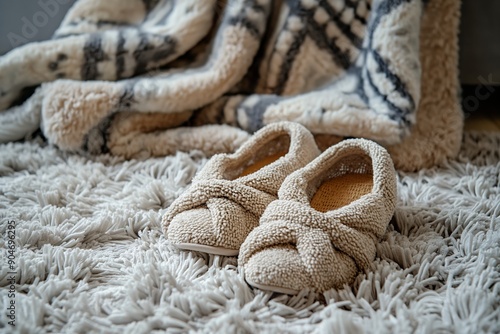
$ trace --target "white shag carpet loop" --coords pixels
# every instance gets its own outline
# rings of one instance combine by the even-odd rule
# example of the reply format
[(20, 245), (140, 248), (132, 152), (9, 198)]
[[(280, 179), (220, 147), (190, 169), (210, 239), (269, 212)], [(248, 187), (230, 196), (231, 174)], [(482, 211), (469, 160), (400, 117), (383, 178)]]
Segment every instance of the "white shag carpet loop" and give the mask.
[(500, 332), (500, 135), (467, 133), (459, 158), (440, 168), (434, 168), (414, 173), (399, 173), (399, 198), (395, 217), (377, 248), (377, 259), (366, 273), (360, 274), (353, 286), (319, 295), (304, 291), (297, 296), (275, 295), (250, 289), (236, 269), (236, 258), (212, 256), (200, 253), (180, 251), (170, 245), (161, 232), (160, 220), (169, 204), (185, 190), (194, 174), (207, 160), (197, 152), (141, 161), (129, 161), (106, 155), (88, 158), (59, 151), (38, 141), (0, 145), (0, 223), (2, 254), (0, 274), (0, 332), (12, 331), (5, 310), (10, 300), (8, 294), (8, 268), (5, 259), (7, 220), (16, 221), (16, 332), (115, 333), (184, 332), (256, 332), (415, 333), (452, 332), (462, 333)]

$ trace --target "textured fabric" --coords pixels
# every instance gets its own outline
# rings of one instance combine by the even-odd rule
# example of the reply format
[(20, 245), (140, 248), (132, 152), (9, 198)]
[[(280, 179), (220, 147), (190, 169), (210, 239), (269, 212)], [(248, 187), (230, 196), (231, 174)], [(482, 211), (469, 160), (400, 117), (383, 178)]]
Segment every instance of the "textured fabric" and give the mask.
[[(373, 186), (373, 176), (370, 174), (345, 174), (326, 181), (319, 187), (311, 200), (311, 207), (320, 212), (325, 212), (342, 207), (351, 203), (353, 198), (358, 198), (370, 192)], [(331, 195), (335, 193), (335, 197)]]
[[(284, 179), (291, 173), (304, 166), (319, 155), (319, 151), (310, 132), (300, 124), (288, 122), (281, 122), (272, 124), (260, 130), (233, 154), (221, 154), (214, 156), (196, 176), (191, 187), (176, 200), (169, 208), (163, 219), (164, 231), (170, 241), (182, 248), (193, 249), (193, 245), (204, 245), (212, 248), (204, 248), (207, 252), (228, 255), (238, 255), (240, 246), (252, 229), (258, 225), (260, 217), (268, 205), (277, 198), (277, 193)], [(282, 157), (250, 174), (242, 176), (244, 170), (277, 152), (284, 152)]]
[[(254, 132), (269, 123), (286, 120), (302, 123), (327, 147), (343, 136), (369, 138), (382, 144), (390, 150), (397, 167), (410, 170), (441, 163), (458, 152), (462, 130), (462, 115), (458, 101), (457, 46), (460, 0), (303, 0), (281, 1), (262, 0), (196, 1), (117, 1), (79, 0), (72, 8), (51, 41), (28, 44), (0, 57), (0, 111), (0, 142), (19, 140), (40, 127), (48, 140), (62, 149), (95, 153), (108, 152), (130, 158), (173, 154), (177, 150), (201, 149), (208, 154), (233, 151), (242, 143), (247, 132)], [(20, 106), (11, 106), (14, 101), (22, 98), (26, 89), (42, 83), (41, 87)], [(225, 131), (215, 131), (207, 124), (214, 124)]]
[[(183, 332), (206, 333), (450, 333), (497, 333), (500, 320), (500, 157), (500, 133), (465, 133), (460, 155), (444, 165), (415, 172), (398, 172), (398, 200), (395, 216), (376, 248), (376, 258), (365, 271), (360, 272), (351, 285), (318, 293), (305, 290), (296, 295), (277, 294), (250, 287), (238, 271), (236, 258), (181, 251), (171, 245), (162, 232), (161, 220), (170, 204), (186, 190), (195, 174), (208, 161), (200, 152), (178, 153), (172, 156), (142, 160), (129, 160), (111, 155), (85, 156), (61, 151), (37, 139), (0, 145), (0, 296), (0, 333), (134, 333)], [(16, 248), (15, 281), (12, 287), (6, 255), (9, 221), (15, 220)], [(7, 311), (11, 289), (15, 291), (16, 328), (10, 327)]]
[[(298, 170), (286, 178), (278, 194), (279, 199), (269, 205), (260, 220), (260, 225), (251, 232), (240, 248), (239, 266), (243, 268), (247, 281), (251, 284), (271, 290), (297, 292), (307, 287), (321, 292), (334, 288), (338, 289), (347, 284), (351, 284), (359, 271), (368, 268), (375, 257), (377, 240), (383, 235), (394, 213), (396, 201), (396, 176), (392, 160), (386, 150), (372, 141), (361, 139), (352, 139), (333, 146), (303, 168)], [(351, 174), (371, 174), (373, 179), (373, 188), (363, 196), (352, 198), (350, 204), (324, 213), (311, 208), (311, 199), (325, 181)], [(335, 191), (329, 195), (335, 198)]]

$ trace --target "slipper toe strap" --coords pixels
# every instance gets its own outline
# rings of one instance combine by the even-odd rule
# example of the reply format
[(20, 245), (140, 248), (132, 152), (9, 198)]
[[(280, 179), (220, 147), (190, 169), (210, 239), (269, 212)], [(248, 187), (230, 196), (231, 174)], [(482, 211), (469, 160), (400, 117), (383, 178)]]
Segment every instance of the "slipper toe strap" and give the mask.
[(373, 259), (375, 252), (375, 246), (372, 237), (344, 224), (340, 221), (315, 210), (306, 205), (292, 201), (277, 200), (271, 203), (261, 218), (260, 225), (252, 231), (245, 241), (240, 251), (240, 264), (244, 265), (256, 253), (271, 247), (287, 244), (291, 244), (295, 246), (302, 262), (304, 269), (309, 275), (316, 288), (325, 287), (334, 276), (342, 278), (343, 274), (339, 267), (341, 261), (345, 261), (347, 256), (354, 261), (358, 269), (366, 268)]
[(240, 205), (246, 210), (255, 215), (260, 217), (269, 204), (276, 197), (239, 182), (226, 180), (212, 179), (213, 180), (200, 181), (194, 184), (177, 199), (168, 209), (166, 215), (166, 220), (171, 221), (173, 217), (183, 211), (206, 205), (209, 200), (213, 198), (224, 198)]
[[(204, 207), (209, 210), (211, 218), (207, 223), (212, 225), (211, 229), (215, 242), (226, 247), (232, 246), (235, 247), (239, 246), (251, 229), (258, 225), (258, 220), (270, 202), (276, 198), (271, 195), (239, 182), (216, 179), (210, 179), (196, 182), (173, 203), (167, 211), (163, 220), (165, 230), (167, 230), (169, 225), (175, 217), (189, 210)], [(240, 224), (233, 224), (237, 222)]]

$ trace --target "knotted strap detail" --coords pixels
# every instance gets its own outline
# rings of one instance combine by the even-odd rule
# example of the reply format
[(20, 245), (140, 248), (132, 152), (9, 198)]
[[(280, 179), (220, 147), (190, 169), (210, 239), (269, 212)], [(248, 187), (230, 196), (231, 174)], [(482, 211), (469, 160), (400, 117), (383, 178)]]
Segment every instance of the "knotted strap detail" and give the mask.
[(241, 182), (217, 179), (199, 181), (194, 184), (177, 199), (169, 208), (165, 217), (166, 222), (172, 221), (173, 217), (183, 211), (196, 208), (208, 204), (208, 200), (218, 198), (227, 199), (239, 205), (257, 217), (261, 216), (267, 207), (276, 197), (267, 193), (246, 185)]
[(167, 212), (164, 218), (165, 227), (166, 231), (170, 222), (177, 216), (181, 219), (187, 219), (181, 215), (189, 210), (196, 209), (209, 210), (205, 218), (210, 221), (203, 222), (212, 226), (208, 232), (214, 234), (210, 236), (206, 236), (210, 241), (211, 246), (215, 246), (233, 249), (238, 249), (246, 236), (250, 231), (258, 225), (259, 219), (266, 208), (276, 197), (247, 185), (239, 181), (232, 181), (220, 179), (211, 179), (196, 182), (173, 203)]
[(277, 200), (271, 203), (261, 218), (260, 225), (250, 233), (240, 251), (239, 263), (244, 266), (253, 255), (268, 248), (288, 244), (295, 245), (305, 269), (318, 288), (326, 286), (331, 279), (331, 271), (336, 269), (337, 265), (336, 260), (346, 255), (353, 259), (359, 269), (367, 268), (375, 253), (375, 245), (372, 237), (348, 226), (338, 219), (313, 209), (309, 206), (298, 202), (286, 200)]

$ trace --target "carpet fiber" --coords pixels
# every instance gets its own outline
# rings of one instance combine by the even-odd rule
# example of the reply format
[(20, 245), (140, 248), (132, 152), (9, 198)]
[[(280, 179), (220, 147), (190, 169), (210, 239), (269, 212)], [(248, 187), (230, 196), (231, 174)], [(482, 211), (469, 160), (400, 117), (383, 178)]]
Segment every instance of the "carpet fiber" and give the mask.
[(294, 297), (253, 290), (242, 279), (236, 267), (236, 259), (180, 251), (171, 246), (161, 233), (160, 220), (167, 207), (188, 185), (193, 176), (206, 160), (201, 153), (178, 153), (174, 156), (137, 161), (129, 161), (107, 155), (88, 157), (62, 152), (38, 140), (0, 145), (0, 223), (2, 254), (0, 277), (0, 331), (11, 330), (5, 311), (10, 302), (9, 291), (10, 286), (6, 254), (8, 221), (15, 221), (16, 248), (15, 263), (16, 332), (72, 332), (148, 333), (154, 330), (220, 332), (298, 332), (327, 331), (340, 333), (363, 332), (464, 332), (498, 332), (500, 320), (500, 158), (500, 135), (466, 133), (459, 157), (442, 167), (423, 170), (417, 173), (399, 173), (399, 199), (395, 216), (377, 249), (377, 257), (371, 268), (358, 276), (354, 285), (319, 295), (305, 291)]

